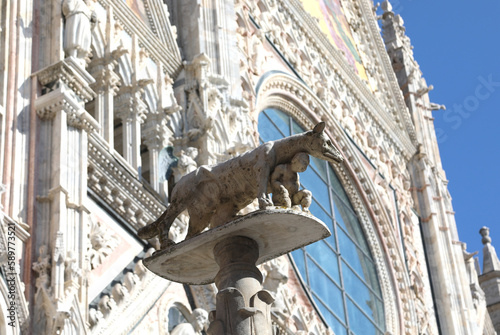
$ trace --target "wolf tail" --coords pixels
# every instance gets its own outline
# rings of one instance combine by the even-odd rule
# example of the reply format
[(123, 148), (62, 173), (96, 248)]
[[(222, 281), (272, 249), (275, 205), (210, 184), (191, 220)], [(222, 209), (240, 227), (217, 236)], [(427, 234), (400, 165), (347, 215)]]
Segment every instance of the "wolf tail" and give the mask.
[(159, 234), (159, 231), (157, 221), (140, 228), (138, 231), (137, 235), (142, 239), (149, 239), (154, 237)]
[(160, 229), (162, 225), (162, 224), (166, 217), (168, 212), (169, 212), (169, 208), (167, 206), (167, 208), (163, 214), (155, 221), (145, 226), (140, 228), (137, 233), (138, 237), (142, 239), (149, 239), (154, 237), (160, 234)]

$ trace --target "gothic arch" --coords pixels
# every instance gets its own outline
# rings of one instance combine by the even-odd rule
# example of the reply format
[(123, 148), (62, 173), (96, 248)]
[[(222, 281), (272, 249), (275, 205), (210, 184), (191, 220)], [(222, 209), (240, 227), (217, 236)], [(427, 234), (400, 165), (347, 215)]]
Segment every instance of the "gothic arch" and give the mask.
[(131, 60), (129, 54), (126, 54), (121, 56), (118, 60), (118, 66), (116, 70), (116, 71), (120, 77), (121, 81), (124, 85), (131, 85), (131, 81), (132, 73), (133, 73)]
[(188, 307), (186, 303), (179, 301), (177, 297), (169, 293), (160, 299), (161, 301), (158, 307), (158, 316), (159, 320), (158, 324), (159, 328), (159, 334), (169, 335), (169, 329), (175, 322), (181, 320), (170, 320), (171, 317), (176, 315), (174, 312), (172, 315), (171, 311), (173, 310), (179, 314), (177, 315), (182, 317), (185, 321), (190, 322), (192, 312), (190, 307)]
[(144, 87), (143, 99), (148, 109), (148, 113), (155, 113), (158, 109), (158, 102), (159, 98), (155, 88), (154, 85), (151, 84)]

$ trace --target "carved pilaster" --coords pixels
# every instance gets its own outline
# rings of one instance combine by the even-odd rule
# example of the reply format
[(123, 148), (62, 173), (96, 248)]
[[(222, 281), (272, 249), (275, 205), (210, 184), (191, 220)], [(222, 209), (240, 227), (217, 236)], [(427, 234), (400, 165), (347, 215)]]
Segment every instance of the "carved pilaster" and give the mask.
[[(417, 153), (408, 166), (412, 180), (413, 195), (420, 217), (423, 241), (425, 245), (426, 259), (429, 265), (430, 273), (430, 279), (435, 297), (439, 302), (436, 306), (442, 333), (475, 334), (480, 327), (476, 320), (478, 319), (469, 283), (461, 245), (455, 238), (456, 234), (456, 222), (451, 212), (443, 213), (441, 208), (451, 208), (451, 201), (444, 192), (445, 187), (437, 169), (432, 167), (428, 156), (424, 153)], [(456, 320), (463, 320), (463, 324), (457, 325)]]
[(406, 34), (403, 20), (401, 16), (396, 14), (392, 11), (392, 7), (389, 1), (384, 1), (381, 6), (383, 13), (381, 17), (382, 21), (382, 29), (384, 42), (395, 74), (406, 104), (413, 119), (413, 124), (416, 134), (416, 140), (424, 146), (424, 151), (428, 154), (435, 164), (441, 167), (440, 157), (438, 152), (432, 114), (431, 111), (436, 109), (436, 104), (430, 103), (428, 93), (433, 89), (433, 85), (427, 85), (418, 64), (414, 58), (412, 45), (409, 38)]
[(41, 149), (37, 154), (37, 159), (43, 167), (38, 175), (38, 205), (36, 235), (36, 245), (40, 250), (39, 261), (33, 264), (33, 268), (38, 274), (36, 281), (35, 310), (40, 314), (35, 316), (35, 327), (42, 334), (61, 333), (65, 327), (80, 325), (84, 333), (86, 310), (79, 310), (80, 306), (87, 306), (86, 295), (85, 278), (78, 276), (70, 276), (72, 280), (66, 281), (70, 272), (81, 273), (85, 268), (85, 250), (87, 250), (87, 226), (85, 220), (87, 212), (85, 205), (87, 197), (87, 181), (88, 133), (99, 130), (99, 125), (84, 109), (85, 103), (94, 98), (95, 94), (90, 86), (94, 81), (78, 62), (68, 58), (44, 69), (35, 74), (43, 86), (41, 96), (36, 99), (34, 104), (40, 119), (39, 145)]
[(149, 153), (149, 162), (150, 183), (157, 192), (160, 192), (159, 160), (159, 155), (160, 151), (165, 145), (166, 140), (165, 137), (167, 130), (165, 117), (165, 113), (150, 113), (143, 127), (142, 135), (144, 144), (147, 146)]
[[(206, 65), (210, 73), (230, 81), (232, 85), (229, 88), (229, 94), (239, 99), (241, 96), (241, 86), (239, 82), (238, 56), (238, 52), (236, 44), (235, 3), (233, 0), (216, 0), (209, 2), (181, 1), (172, 7), (173, 11), (173, 22), (180, 34), (179, 42), (183, 51), (183, 55), (187, 61), (195, 61), (199, 54), (204, 54), (212, 61)], [(197, 20), (192, 20), (193, 17), (197, 17)]]

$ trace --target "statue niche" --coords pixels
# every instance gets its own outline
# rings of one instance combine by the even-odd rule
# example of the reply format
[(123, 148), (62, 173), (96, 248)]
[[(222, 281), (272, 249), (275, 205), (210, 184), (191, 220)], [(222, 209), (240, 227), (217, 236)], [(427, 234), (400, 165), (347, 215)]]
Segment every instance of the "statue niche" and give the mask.
[[(271, 181), (276, 181), (285, 175), (285, 179), (298, 184), (298, 177), (294, 176), (297, 172), (305, 170), (308, 163), (300, 153), (333, 162), (339, 163), (343, 161), (342, 155), (334, 146), (324, 131), (325, 123), (321, 122), (310, 131), (278, 140), (265, 143), (255, 149), (214, 166), (202, 166), (182, 177), (172, 190), (171, 201), (165, 212), (154, 222), (138, 230), (139, 237), (146, 239), (152, 238), (159, 235), (162, 250), (175, 243), (168, 238), (168, 233), (174, 221), (186, 208), (190, 217), (187, 239), (202, 232), (206, 227), (215, 228), (235, 219), (239, 211), (251, 203), (257, 198), (261, 209), (268, 209), (275, 205), (267, 195), (271, 190)], [(273, 199), (281, 206), (287, 206), (302, 205), (306, 211), (310, 203), (310, 192), (299, 191), (297, 187), (289, 187), (276, 183), (277, 191), (281, 190), (281, 195)], [(271, 178), (274, 171), (275, 179)], [(278, 172), (283, 169), (285, 173)]]

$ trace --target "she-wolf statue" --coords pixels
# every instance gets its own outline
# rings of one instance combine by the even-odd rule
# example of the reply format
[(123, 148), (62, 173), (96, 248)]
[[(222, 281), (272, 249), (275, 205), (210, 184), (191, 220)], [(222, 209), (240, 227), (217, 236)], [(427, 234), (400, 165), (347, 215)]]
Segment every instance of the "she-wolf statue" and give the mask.
[(289, 164), (295, 155), (302, 152), (331, 162), (339, 163), (343, 161), (343, 157), (324, 132), (325, 123), (321, 122), (315, 126), (313, 130), (274, 141), (267, 142), (254, 149), (227, 161), (213, 166), (202, 166), (181, 178), (172, 191), (170, 203), (164, 213), (154, 222), (139, 229), (138, 236), (143, 239), (152, 238), (159, 235), (162, 250), (174, 243), (168, 236), (170, 228), (177, 216), (187, 209), (190, 218), (187, 239), (203, 231), (206, 227), (213, 228), (226, 223), (236, 218), (237, 213), (258, 198), (259, 208), (264, 209), (274, 205), (267, 195), (270, 177), (276, 166), (283, 164)]

